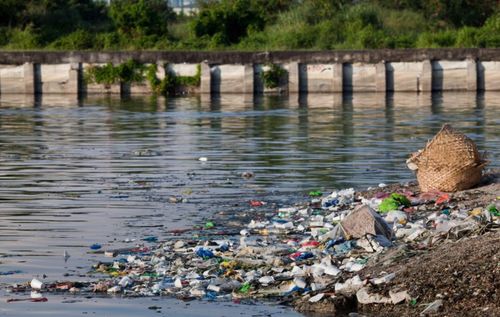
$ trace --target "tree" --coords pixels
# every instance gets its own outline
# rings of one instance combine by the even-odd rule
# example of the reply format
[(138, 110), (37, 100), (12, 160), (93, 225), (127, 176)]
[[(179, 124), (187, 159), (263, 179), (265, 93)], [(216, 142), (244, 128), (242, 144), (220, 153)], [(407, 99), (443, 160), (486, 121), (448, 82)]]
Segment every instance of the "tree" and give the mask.
[(447, 22), (457, 27), (464, 26), (480, 26), (486, 21), (488, 17), (494, 13), (500, 8), (498, 0), (416, 0), (371, 0), (386, 7), (399, 10), (406, 9), (423, 12), (430, 19)]
[(16, 27), (19, 22), (20, 15), (19, 13), (24, 9), (25, 5), (23, 1), (13, 0), (0, 0), (0, 26)]
[(16, 27), (23, 30), (28, 29), (40, 36), (41, 43), (48, 43), (60, 37), (82, 28), (92, 29), (96, 21), (105, 21), (106, 16), (104, 13), (106, 8), (104, 4), (98, 1), (88, 0), (31, 0), (27, 1), (9, 0), (0, 0), (0, 25), (7, 23), (11, 27)]
[(120, 33), (133, 37), (138, 37), (144, 35), (153, 35), (162, 36), (168, 34), (168, 24), (172, 22), (175, 18), (175, 14), (165, 0), (115, 0), (111, 2), (109, 10), (109, 15)]
[[(227, 0), (217, 1), (209, 0), (200, 2), (200, 10), (193, 23), (194, 34), (198, 37), (209, 36), (217, 39), (222, 44), (228, 44), (237, 43), (241, 38), (245, 37), (250, 29), (255, 30), (262, 30), (265, 25), (266, 19), (266, 15), (269, 11), (263, 10), (262, 1), (256, 0)], [(270, 3), (279, 5), (280, 1), (271, 1)]]

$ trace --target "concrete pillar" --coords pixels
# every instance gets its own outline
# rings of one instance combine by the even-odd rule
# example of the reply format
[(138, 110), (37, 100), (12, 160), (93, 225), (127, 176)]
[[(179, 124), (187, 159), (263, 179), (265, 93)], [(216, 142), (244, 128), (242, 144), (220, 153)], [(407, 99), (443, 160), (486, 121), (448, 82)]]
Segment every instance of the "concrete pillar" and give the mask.
[(333, 64), (334, 71), (333, 72), (333, 84), (332, 91), (335, 92), (343, 92), (343, 64), (341, 63), (337, 63)]
[(375, 67), (376, 76), (376, 80), (375, 87), (376, 92), (385, 92), (387, 91), (386, 78), (386, 66), (384, 61), (377, 63)]
[(427, 60), (422, 62), (422, 71), (419, 78), (419, 86), (418, 90), (422, 92), (428, 92), (432, 91), (432, 64), (430, 60)]
[(467, 62), (467, 84), (466, 82), (467, 87), (467, 91), (477, 91), (477, 68), (476, 61), (472, 59), (468, 59)]
[(254, 94), (254, 65), (252, 64), (245, 64), (244, 67), (244, 93), (247, 94)]
[(24, 81), (24, 93), (27, 94), (34, 94), (35, 92), (35, 65), (32, 63), (26, 63), (23, 65)]
[(200, 89), (200, 93), (205, 93), (210, 94), (211, 92), (211, 73), (209, 64), (207, 62), (203, 62), (199, 65), (201, 65), (201, 72)]
[(288, 92), (291, 93), (297, 93), (300, 91), (300, 87), (299, 72), (300, 72), (299, 67), (300, 66), (298, 62), (293, 62), (288, 65)]
[(79, 82), (81, 77), (80, 75), (81, 67), (80, 63), (71, 63), (70, 67), (69, 76), (66, 92), (72, 94), (76, 94), (80, 93), (80, 91), (81, 83)]

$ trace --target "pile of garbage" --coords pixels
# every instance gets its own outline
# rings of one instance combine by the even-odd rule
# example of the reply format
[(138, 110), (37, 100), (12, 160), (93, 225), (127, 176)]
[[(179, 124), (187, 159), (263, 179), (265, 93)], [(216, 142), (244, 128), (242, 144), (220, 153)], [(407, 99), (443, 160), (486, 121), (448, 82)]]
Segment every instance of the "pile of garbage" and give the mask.
[[(64, 281), (48, 282), (37, 279), (8, 287), (13, 294), (30, 292), (33, 300), (42, 302), (46, 293), (62, 293), (85, 294), (93, 293), (116, 294), (123, 296), (172, 296), (185, 300), (195, 299), (228, 300), (251, 298), (270, 299), (292, 304), (300, 302), (313, 306), (341, 299), (348, 305), (380, 303), (392, 305), (416, 302), (409, 290), (394, 288), (387, 294), (378, 294), (373, 289), (378, 285), (389, 283), (399, 273), (390, 271), (378, 276), (362, 277), (363, 268), (388, 260), (386, 254), (396, 254), (400, 257), (409, 257), (411, 253), (431, 248), (446, 240), (455, 240), (500, 228), (500, 197), (495, 197), (483, 205), (471, 206), (467, 204), (469, 197), (462, 193), (450, 194), (437, 191), (419, 194), (416, 185), (380, 186), (361, 193), (351, 188), (335, 191), (326, 195), (318, 191), (312, 191), (307, 202), (281, 208), (256, 199), (249, 202), (248, 212), (266, 216), (253, 219), (233, 233), (209, 234), (223, 227), (213, 221), (208, 221), (198, 235), (190, 228), (167, 232), (161, 240), (156, 237), (147, 237), (139, 244), (135, 243), (128, 248), (103, 250), (96, 246), (89, 252), (102, 254), (102, 261), (94, 265), (87, 276), (95, 278), (85, 281)], [(424, 314), (439, 308), (440, 303), (436, 302), (425, 308)], [(389, 260), (396, 261), (397, 255)]]

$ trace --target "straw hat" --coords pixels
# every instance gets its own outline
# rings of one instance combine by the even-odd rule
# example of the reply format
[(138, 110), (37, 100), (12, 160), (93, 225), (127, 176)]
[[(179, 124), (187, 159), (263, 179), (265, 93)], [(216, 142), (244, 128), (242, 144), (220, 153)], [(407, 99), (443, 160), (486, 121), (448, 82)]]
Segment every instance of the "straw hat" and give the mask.
[(407, 165), (411, 170), (415, 170), (421, 191), (426, 192), (432, 190), (451, 192), (468, 189), (476, 185), (480, 181), (483, 169), (487, 162), (479, 153), (475, 144), (472, 140), (463, 134), (453, 130), (449, 124), (445, 124), (432, 140), (428, 142), (424, 149), (412, 154), (407, 161)]

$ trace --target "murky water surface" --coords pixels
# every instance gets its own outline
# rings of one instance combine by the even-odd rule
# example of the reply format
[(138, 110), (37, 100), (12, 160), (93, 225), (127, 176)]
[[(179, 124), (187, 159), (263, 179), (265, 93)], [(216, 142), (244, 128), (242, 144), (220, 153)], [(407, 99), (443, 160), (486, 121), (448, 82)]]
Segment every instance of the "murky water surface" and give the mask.
[[(398, 94), (391, 96), (364, 94), (350, 96), (322, 95), (253, 98), (238, 95), (207, 99), (203, 97), (170, 99), (142, 97), (124, 99), (93, 97), (78, 101), (68, 97), (47, 95), (32, 101), (29, 96), (0, 96), (0, 278), (0, 283), (22, 282), (44, 274), (51, 280), (66, 278), (75, 279), (102, 256), (87, 254), (92, 243), (118, 248), (122, 240), (154, 235), (160, 238), (170, 229), (189, 227), (211, 217), (215, 212), (245, 206), (249, 200), (257, 197), (283, 203), (304, 199), (310, 189), (330, 190), (349, 186), (359, 188), (385, 183), (407, 181), (414, 178), (404, 163), (408, 154), (420, 148), (448, 121), (476, 141), (480, 149), (488, 151), (492, 167), (499, 167), (500, 143), (500, 94), (481, 95), (449, 93), (441, 95)], [(91, 313), (126, 316), (154, 313), (147, 309), (151, 299), (136, 300), (88, 299), (65, 302), (64, 298), (56, 298), (45, 304), (0, 304), (0, 315), (38, 315), (41, 308), (48, 315), (62, 308), (71, 314)], [(202, 311), (207, 315), (220, 315), (220, 304), (195, 303), (190, 310), (168, 300), (168, 310), (178, 316), (190, 316)], [(240, 308), (249, 314), (294, 314), (280, 308), (256, 305), (253, 309)], [(175, 204), (169, 202), (170, 197), (185, 198), (186, 202)], [(224, 312), (229, 315), (239, 307), (229, 304)], [(254, 173), (252, 179), (240, 177), (245, 172)], [(71, 255), (66, 263), (62, 257), (65, 250)], [(21, 272), (11, 275), (1, 274), (13, 270)]]

